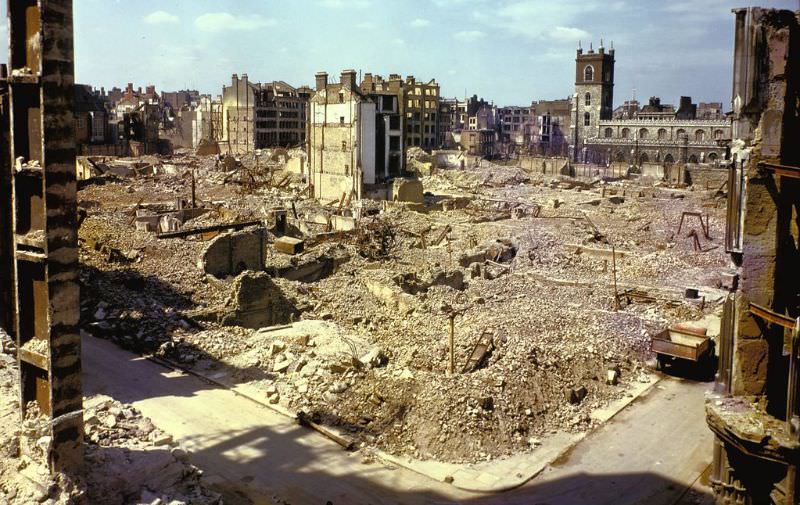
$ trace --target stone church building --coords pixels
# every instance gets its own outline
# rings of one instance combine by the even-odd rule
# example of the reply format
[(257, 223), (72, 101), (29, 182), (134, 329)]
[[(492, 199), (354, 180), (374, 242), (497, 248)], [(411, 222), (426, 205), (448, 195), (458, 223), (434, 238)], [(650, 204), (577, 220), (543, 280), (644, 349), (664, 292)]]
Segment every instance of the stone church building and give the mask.
[[(731, 139), (731, 122), (727, 119), (696, 119), (696, 108), (687, 97), (682, 98), (682, 106), (676, 111), (671, 108), (662, 108), (657, 111), (649, 110), (647, 105), (640, 111), (633, 111), (632, 117), (624, 119), (613, 119), (613, 97), (615, 52), (613, 47), (607, 51), (601, 44), (596, 53), (591, 47), (586, 53), (579, 47), (577, 51), (575, 92), (572, 105), (571, 155), (574, 162), (604, 164), (612, 162), (626, 162), (631, 164), (656, 163), (667, 165), (675, 163), (711, 163), (726, 158), (726, 140)], [(656, 99), (652, 99), (651, 106), (660, 104)]]

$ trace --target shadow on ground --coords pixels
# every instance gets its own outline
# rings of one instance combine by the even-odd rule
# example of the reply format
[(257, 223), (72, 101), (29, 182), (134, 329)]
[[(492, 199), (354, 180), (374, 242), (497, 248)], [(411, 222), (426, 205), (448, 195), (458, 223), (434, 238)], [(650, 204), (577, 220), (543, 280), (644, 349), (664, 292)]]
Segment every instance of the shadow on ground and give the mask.
[[(105, 271), (82, 264), (81, 269), (82, 299), (80, 324), (82, 333), (112, 342), (122, 348), (142, 356), (156, 356), (189, 367), (196, 363), (204, 363), (206, 370), (224, 370), (226, 381), (235, 384), (257, 380), (270, 379), (273, 375), (256, 366), (238, 367), (222, 362), (215, 356), (181, 336), (206, 329), (208, 323), (191, 316), (189, 312), (197, 310), (197, 305), (190, 297), (175, 290), (173, 286), (154, 276), (144, 276), (135, 270), (124, 268)], [(216, 386), (196, 380), (197, 385)], [(145, 395), (127, 401), (133, 401), (150, 397)]]
[[(632, 504), (662, 505), (708, 503), (707, 496), (688, 496), (684, 485), (654, 473), (642, 472), (602, 475), (603, 468), (597, 468), (595, 474), (577, 473), (550, 479), (546, 473), (523, 487), (508, 492), (491, 495), (480, 495), (459, 490), (448, 484), (425, 478), (404, 469), (390, 469), (381, 464), (363, 460), (363, 452), (346, 453), (337, 445), (288, 420), (276, 422), (275, 414), (254, 404), (222, 405), (219, 399), (199, 398), (197, 402), (186, 403), (182, 398), (194, 396), (203, 388), (214, 388), (191, 376), (170, 373), (163, 368), (121, 351), (112, 344), (92, 339), (86, 346), (84, 374), (88, 392), (106, 394), (126, 404), (143, 399), (161, 399), (149, 407), (167, 409), (169, 418), (183, 426), (184, 435), (176, 434), (182, 445), (193, 451), (192, 462), (204, 470), (214, 490), (223, 493), (232, 504), (351, 505), (371, 504), (568, 505), (584, 504), (601, 505), (621, 505)], [(192, 429), (186, 430), (185, 423), (191, 423)], [(115, 373), (117, 377), (110, 379), (106, 376)]]

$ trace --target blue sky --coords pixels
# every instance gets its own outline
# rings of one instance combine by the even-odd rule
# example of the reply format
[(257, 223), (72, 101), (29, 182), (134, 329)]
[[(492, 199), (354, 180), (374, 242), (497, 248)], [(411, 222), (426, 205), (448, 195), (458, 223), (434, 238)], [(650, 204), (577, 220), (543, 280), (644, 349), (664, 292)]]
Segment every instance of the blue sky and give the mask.
[[(500, 105), (524, 105), (535, 99), (564, 98), (573, 91), (575, 47), (580, 39), (585, 47), (604, 38), (607, 48), (612, 40), (617, 54), (615, 104), (631, 97), (634, 87), (640, 100), (656, 94), (666, 102), (676, 102), (680, 95), (690, 95), (697, 101), (721, 101), (729, 108), (733, 38), (733, 7), (752, 5), (798, 9), (800, 0), (688, 0), (183, 0), (74, 0), (77, 81), (98, 86), (155, 84), (160, 91), (190, 88), (217, 95), (233, 73), (248, 73), (252, 81), (284, 80), (294, 85), (313, 84), (315, 71), (325, 70), (336, 76), (344, 67), (379, 74), (398, 73), (424, 79), (436, 78), (446, 96), (479, 95)], [(5, 5), (2, 1), (0, 37), (6, 39)]]

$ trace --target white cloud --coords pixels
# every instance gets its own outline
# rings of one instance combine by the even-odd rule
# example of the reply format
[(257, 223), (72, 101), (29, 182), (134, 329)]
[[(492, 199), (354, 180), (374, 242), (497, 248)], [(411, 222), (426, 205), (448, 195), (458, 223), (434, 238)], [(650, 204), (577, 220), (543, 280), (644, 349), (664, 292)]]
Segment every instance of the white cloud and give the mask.
[(549, 36), (555, 40), (560, 42), (573, 43), (577, 40), (586, 40), (590, 38), (591, 34), (579, 28), (571, 27), (558, 26), (549, 32)]
[(414, 28), (421, 28), (426, 27), (430, 25), (430, 21), (427, 19), (417, 18), (410, 22), (410, 26)]
[(159, 10), (146, 15), (143, 19), (145, 23), (152, 24), (173, 24), (179, 22), (179, 18), (174, 15), (162, 10)]
[(265, 18), (259, 15), (236, 16), (226, 12), (218, 12), (216, 13), (207, 13), (200, 16), (195, 19), (195, 26), (202, 31), (211, 32), (219, 32), (227, 30), (248, 31), (276, 25), (276, 21), (273, 19)]
[[(491, 28), (493, 32), (503, 33), (510, 36), (550, 42), (575, 44), (580, 38), (585, 40), (591, 37), (590, 33), (575, 24), (586, 22), (586, 14), (595, 11), (601, 7), (601, 2), (591, 2), (580, 5), (566, 2), (549, 2), (515, 0), (502, 4), (496, 8), (484, 8), (472, 10), (472, 18), (475, 22)], [(614, 2), (614, 8), (618, 7), (622, 2)]]
[(325, 7), (334, 9), (351, 8), (359, 8), (359, 9), (368, 7), (372, 4), (370, 0), (320, 0), (319, 4)]
[(478, 3), (482, 3), (487, 0), (432, 0), (435, 5), (439, 7), (451, 7), (468, 3), (474, 4)]
[(401, 38), (392, 39), (391, 43), (397, 46), (401, 46), (405, 44), (405, 40)]
[(478, 30), (470, 30), (466, 31), (462, 31), (454, 33), (453, 37), (461, 41), (475, 41), (483, 38), (487, 35), (483, 32)]

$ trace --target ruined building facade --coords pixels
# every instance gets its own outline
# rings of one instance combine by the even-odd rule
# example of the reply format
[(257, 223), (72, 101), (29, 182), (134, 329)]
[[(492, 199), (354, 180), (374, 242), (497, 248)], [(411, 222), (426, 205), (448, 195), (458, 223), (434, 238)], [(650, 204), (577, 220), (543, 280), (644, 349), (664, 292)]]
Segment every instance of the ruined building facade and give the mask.
[(715, 435), (713, 470), (710, 481), (719, 504), (797, 504), (800, 500), (798, 469), (800, 462), (800, 410), (798, 406), (798, 380), (797, 359), (800, 336), (797, 327), (800, 321), (800, 146), (796, 140), (800, 126), (800, 12), (748, 8), (735, 10), (736, 23), (733, 86), (733, 123), (732, 166), (729, 173), (726, 246), (738, 268), (738, 286), (727, 298), (720, 337), (716, 395), (706, 403), (707, 423)]
[(502, 143), (511, 144), (517, 148), (530, 146), (532, 144), (536, 120), (535, 112), (532, 107), (509, 106), (498, 109), (498, 123), (499, 139)]
[(376, 105), (356, 86), (356, 71), (344, 70), (339, 83), (328, 83), (328, 74), (324, 72), (316, 73), (316, 91), (310, 99), (309, 116), (308, 168), (310, 181), (314, 189), (314, 197), (326, 200), (340, 199), (343, 195), (353, 200), (362, 198), (365, 186), (376, 184)]
[(427, 150), (437, 148), (439, 144), (439, 98), (440, 89), (439, 84), (433, 79), (427, 82), (418, 81), (412, 76), (407, 76), (405, 84), (406, 93), (405, 97), (406, 103), (405, 113), (406, 123), (406, 142), (408, 146), (421, 147)]
[(532, 102), (532, 110), (535, 118), (530, 149), (532, 153), (549, 156), (567, 156), (570, 142), (569, 138), (572, 122), (571, 103), (569, 99)]
[(698, 108), (689, 97), (682, 97), (678, 108), (661, 103), (659, 98), (653, 97), (640, 110), (638, 102), (630, 101), (615, 111), (613, 107), (613, 96), (615, 53), (613, 48), (606, 52), (602, 45), (596, 52), (591, 49), (585, 53), (579, 47), (576, 60), (576, 82), (571, 111), (571, 145), (573, 162), (594, 163), (627, 162), (631, 164), (656, 163), (667, 165), (675, 163), (699, 163), (714, 162), (725, 158), (727, 141), (731, 139), (731, 124), (712, 104), (704, 104), (702, 119), (698, 119)]
[(222, 131), (221, 142), (227, 146), (231, 153), (242, 154), (265, 148), (276, 147), (297, 147), (306, 143), (307, 107), (311, 89), (306, 87), (296, 88), (282, 81), (263, 83), (250, 82), (246, 73), (240, 77), (234, 73), (230, 86), (223, 86), (221, 113)]
[[(440, 89), (439, 85), (434, 78), (427, 82), (419, 81), (413, 76), (408, 76), (404, 79), (398, 74), (392, 74), (386, 79), (379, 75), (366, 73), (359, 86), (361, 92), (368, 95), (375, 93), (386, 94), (393, 94), (397, 98), (402, 121), (403, 143), (405, 147), (420, 147), (428, 150), (440, 147), (441, 142)], [(444, 119), (449, 121), (449, 116)]]

